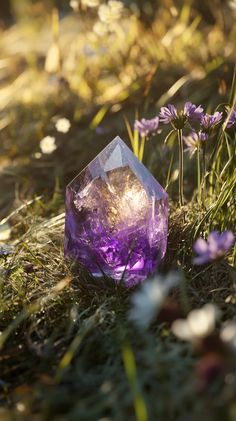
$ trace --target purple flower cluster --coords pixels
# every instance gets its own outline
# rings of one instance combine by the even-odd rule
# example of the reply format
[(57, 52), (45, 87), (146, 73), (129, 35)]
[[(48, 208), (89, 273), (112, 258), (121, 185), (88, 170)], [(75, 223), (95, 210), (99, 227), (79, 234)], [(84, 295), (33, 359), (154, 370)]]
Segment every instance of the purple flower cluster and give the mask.
[(186, 102), (184, 107), (184, 111), (183, 114), (187, 116), (191, 121), (201, 121), (204, 110), (203, 109), (201, 106), (197, 106), (193, 104), (190, 102)]
[(186, 148), (187, 151), (191, 153), (189, 154), (192, 155), (196, 152), (198, 148), (202, 148), (204, 144), (204, 143), (208, 138), (208, 134), (201, 131), (197, 132), (193, 131), (187, 136), (184, 136), (183, 138), (185, 143), (187, 147)]
[[(200, 105), (196, 105), (189, 101), (184, 104), (183, 110), (179, 110), (172, 104), (161, 107), (159, 115), (151, 119), (147, 119), (135, 120), (134, 129), (138, 131), (141, 137), (146, 138), (156, 134), (161, 123), (166, 125), (171, 124), (174, 129), (179, 130), (184, 128), (188, 122), (191, 128), (192, 123), (200, 123), (200, 131), (197, 133), (194, 131), (185, 138), (187, 146), (189, 146), (191, 151), (196, 149), (195, 147), (197, 143), (207, 140), (208, 136), (212, 134), (212, 133), (219, 123), (223, 122), (223, 112), (216, 111), (212, 114), (204, 113), (204, 108)], [(236, 126), (236, 108), (230, 114), (227, 124), (227, 129)]]
[(223, 112), (216, 112), (213, 114), (207, 114), (207, 113), (203, 115), (202, 116), (200, 123), (203, 131), (206, 133), (210, 133), (222, 120), (223, 116)]
[(141, 119), (141, 121), (137, 120), (135, 120), (134, 127), (134, 129), (138, 131), (141, 137), (143, 137), (147, 138), (152, 135), (155, 135), (157, 132), (159, 125), (159, 117), (157, 116), (152, 119)]
[(234, 126), (235, 124), (236, 126), (236, 109), (233, 109), (231, 113), (227, 123), (227, 128), (230, 128)]
[(197, 255), (198, 256), (194, 258), (193, 263), (197, 265), (202, 265), (218, 259), (226, 254), (230, 249), (234, 243), (235, 239), (234, 235), (231, 231), (227, 231), (220, 233), (216, 231), (212, 231), (209, 235), (206, 242), (203, 238), (199, 238), (194, 245), (194, 250)]
[(173, 122), (174, 121), (178, 118), (177, 111), (176, 107), (174, 105), (170, 104), (169, 104), (165, 107), (161, 107), (160, 114), (159, 113), (160, 121), (161, 122), (165, 124), (168, 124)]
[(161, 123), (167, 124), (171, 123), (175, 129), (183, 129), (187, 122), (192, 122), (201, 121), (203, 114), (203, 108), (200, 106), (195, 106), (197, 105), (190, 103), (192, 102), (186, 102), (184, 106), (184, 109), (179, 112), (177, 110), (175, 106), (171, 104), (169, 104), (165, 107), (161, 107), (160, 114), (159, 113), (160, 121)]

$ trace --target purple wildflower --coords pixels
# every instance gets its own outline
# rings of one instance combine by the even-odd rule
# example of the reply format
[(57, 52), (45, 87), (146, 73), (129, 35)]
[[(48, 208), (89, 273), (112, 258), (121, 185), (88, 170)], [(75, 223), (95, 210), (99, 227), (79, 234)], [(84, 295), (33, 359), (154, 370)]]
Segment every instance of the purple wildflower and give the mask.
[(201, 121), (202, 130), (205, 132), (209, 133), (211, 131), (221, 122), (223, 116), (223, 112), (215, 112), (215, 113), (211, 115), (206, 113), (202, 116)]
[(165, 107), (161, 107), (160, 114), (159, 113), (160, 121), (161, 122), (165, 124), (168, 124), (174, 121), (178, 118), (177, 110), (175, 106), (171, 104), (169, 104)]
[(106, 131), (104, 127), (98, 125), (98, 127), (97, 125), (95, 132), (96, 130), (96, 134), (100, 135), (104, 135), (102, 134), (106, 133)]
[(191, 156), (192, 155), (197, 151), (198, 147), (202, 148), (204, 142), (208, 139), (208, 135), (205, 133), (204, 133), (201, 131), (197, 132), (193, 131), (187, 136), (184, 136), (183, 138), (185, 143), (187, 147), (186, 150), (190, 152)]
[(204, 111), (202, 107), (200, 106), (195, 106), (197, 105), (190, 103), (192, 102), (186, 102), (184, 108), (184, 110), (183, 114), (187, 116), (189, 120), (194, 121), (201, 121), (203, 114)]
[(137, 120), (135, 120), (134, 127), (134, 129), (138, 131), (141, 137), (148, 137), (151, 135), (155, 135), (158, 129), (159, 125), (159, 117), (157, 116), (152, 119), (141, 119), (141, 121)]
[(171, 104), (169, 104), (165, 107), (161, 107), (160, 114), (159, 113), (160, 121), (161, 123), (167, 124), (171, 123), (174, 127), (176, 129), (181, 129), (185, 126), (188, 121), (190, 122), (199, 121), (201, 120), (203, 113), (203, 109), (201, 106), (197, 106), (193, 104), (190, 102), (186, 102), (184, 106), (184, 109), (179, 112), (177, 110), (175, 106)]
[(206, 242), (203, 238), (199, 238), (194, 245), (194, 250), (198, 256), (194, 258), (193, 263), (197, 265), (202, 265), (215, 260), (221, 257), (227, 253), (232, 246), (234, 242), (234, 234), (230, 231), (226, 231), (222, 233), (218, 233), (217, 231), (212, 231), (209, 235)]
[(236, 124), (236, 109), (235, 109), (232, 111), (227, 124), (227, 128), (230, 128)]

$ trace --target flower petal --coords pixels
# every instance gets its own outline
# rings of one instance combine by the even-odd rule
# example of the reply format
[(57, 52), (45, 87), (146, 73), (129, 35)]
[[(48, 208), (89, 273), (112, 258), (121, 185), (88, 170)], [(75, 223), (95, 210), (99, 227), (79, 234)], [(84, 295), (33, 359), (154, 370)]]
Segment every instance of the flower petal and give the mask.
[(172, 325), (172, 332), (179, 338), (183, 340), (190, 341), (193, 339), (191, 330), (190, 329), (188, 323), (185, 319), (179, 319), (175, 321), (174, 322)]
[(204, 239), (200, 238), (195, 242), (194, 246), (194, 250), (197, 254), (201, 254), (207, 252), (208, 248), (207, 242)]

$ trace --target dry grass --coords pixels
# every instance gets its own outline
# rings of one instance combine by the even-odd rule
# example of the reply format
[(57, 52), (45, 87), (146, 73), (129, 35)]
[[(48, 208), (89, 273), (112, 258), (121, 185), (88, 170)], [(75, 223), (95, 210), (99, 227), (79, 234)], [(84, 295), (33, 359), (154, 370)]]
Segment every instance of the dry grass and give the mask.
[[(211, 110), (218, 104), (228, 101), (233, 71), (235, 26), (232, 22), (232, 12), (225, 4), (219, 12), (213, 11), (214, 25), (208, 20), (212, 2), (207, 3), (207, 12), (200, 14), (195, 2), (191, 8), (186, 4), (177, 7), (171, 0), (171, 7), (162, 2), (151, 22), (135, 16), (127, 9), (115, 32), (100, 38), (90, 31), (95, 19), (84, 12), (83, 17), (71, 13), (60, 20), (60, 34), (51, 23), (51, 15), (42, 8), (45, 19), (21, 19), (0, 34), (0, 124), (1, 136), (0, 181), (1, 185), (0, 212), (4, 227), (10, 229), (10, 237), (0, 247), (0, 364), (0, 420), (110, 420), (119, 421), (124, 419), (146, 421), (145, 410), (150, 420), (235, 420), (235, 364), (229, 361), (228, 376), (217, 378), (203, 394), (197, 382), (196, 367), (200, 358), (189, 345), (176, 340), (171, 333), (167, 320), (157, 320), (150, 329), (140, 334), (126, 318), (132, 292), (116, 285), (111, 279), (96, 280), (80, 266), (66, 263), (63, 256), (64, 198), (65, 185), (117, 134), (128, 138), (124, 122), (124, 116), (133, 124), (136, 110), (140, 115), (153, 116), (162, 104), (172, 101), (178, 104), (189, 98)], [(235, 156), (215, 184), (212, 196), (212, 208), (205, 209), (196, 203), (196, 170), (194, 160), (186, 160), (185, 179), (186, 206), (180, 211), (176, 201), (178, 161), (175, 154), (168, 190), (171, 199), (168, 251), (160, 269), (162, 273), (178, 268), (182, 270), (183, 280), (173, 297), (177, 311), (183, 314), (208, 302), (216, 302), (222, 311), (222, 322), (235, 316), (236, 249), (224, 260), (204, 268), (197, 268), (192, 265), (192, 245), (197, 234), (205, 235), (212, 229), (236, 231), (235, 219)], [(166, 183), (170, 158), (175, 145), (163, 148), (165, 133), (147, 143), (144, 161), (162, 184)], [(46, 135), (56, 136), (57, 149), (52, 155), (37, 157), (40, 140)], [(60, 51), (60, 62), (51, 74), (43, 67), (54, 39)], [(58, 133), (54, 126), (58, 116), (68, 117), (73, 125), (67, 134)], [(227, 150), (222, 148), (220, 167), (227, 161)], [(95, 133), (98, 126), (104, 130), (102, 134)]]

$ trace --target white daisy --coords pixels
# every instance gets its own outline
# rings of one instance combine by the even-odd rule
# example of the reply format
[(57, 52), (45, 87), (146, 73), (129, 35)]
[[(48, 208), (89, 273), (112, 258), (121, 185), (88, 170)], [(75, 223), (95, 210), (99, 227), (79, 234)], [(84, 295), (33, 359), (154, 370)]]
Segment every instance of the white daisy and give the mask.
[(100, 2), (100, 0), (81, 0), (82, 5), (86, 6), (91, 8), (99, 6)]
[(42, 153), (38, 152), (37, 151), (34, 155), (35, 159), (40, 159), (42, 157)]
[(93, 27), (93, 31), (99, 36), (103, 36), (107, 34), (108, 28), (106, 24), (102, 22), (99, 21), (95, 23)]
[(70, 121), (66, 118), (62, 118), (58, 119), (55, 125), (56, 128), (58, 132), (65, 133), (67, 133), (69, 130), (71, 126), (71, 125)]
[(101, 21), (107, 24), (109, 24), (116, 21), (121, 17), (123, 9), (123, 5), (122, 2), (114, 0), (110, 0), (107, 4), (103, 4), (99, 7), (98, 11), (98, 15)]
[(45, 136), (40, 142), (40, 148), (42, 152), (42, 153), (46, 154), (50, 154), (57, 149), (57, 147), (55, 141), (55, 137), (49, 136)]
[(193, 342), (197, 340), (208, 336), (214, 331), (216, 326), (216, 322), (219, 316), (219, 310), (215, 305), (211, 304), (207, 304), (200, 309), (192, 310), (188, 315), (186, 319), (179, 319), (175, 321), (172, 325), (172, 330), (175, 335), (180, 339), (188, 341)]
[(70, 6), (73, 10), (73, 11), (77, 12), (79, 9), (79, 5), (78, 0), (71, 0), (69, 4)]
[(232, 321), (228, 321), (222, 328), (220, 333), (220, 337), (224, 343), (225, 342), (232, 350), (232, 351), (236, 352), (236, 320), (230, 320)]
[(139, 291), (134, 293), (131, 299), (132, 307), (129, 313), (129, 319), (134, 322), (137, 326), (141, 328), (145, 328), (149, 326), (152, 320), (156, 317), (169, 293), (171, 289), (175, 287), (179, 283), (180, 279), (179, 275), (176, 273), (171, 273), (165, 277), (158, 276), (151, 280), (148, 280), (143, 283)]

